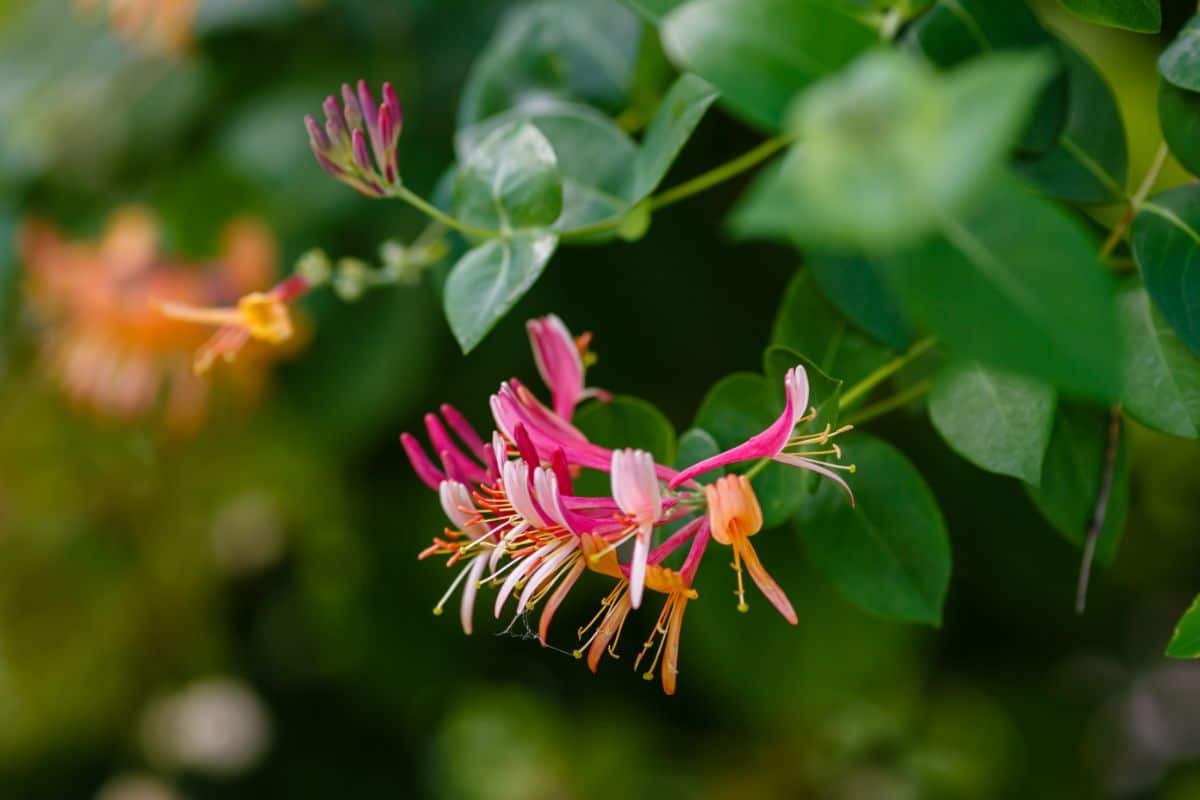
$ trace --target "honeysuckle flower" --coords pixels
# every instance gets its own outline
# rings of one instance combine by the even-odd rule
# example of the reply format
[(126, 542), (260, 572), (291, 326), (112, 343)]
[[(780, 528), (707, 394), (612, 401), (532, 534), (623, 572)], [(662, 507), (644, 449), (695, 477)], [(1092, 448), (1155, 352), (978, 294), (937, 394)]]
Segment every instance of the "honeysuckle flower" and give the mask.
[[(497, 477), (497, 457), (494, 453), (494, 447), (507, 448), (499, 437), (487, 445), (462, 414), (450, 404), (443, 404), (440, 408), (441, 417), (431, 414), (425, 415), (424, 422), (435, 452), (442, 465), (442, 470), (433, 464), (415, 437), (408, 433), (402, 433), (400, 440), (417, 474), (428, 487), (437, 490), (449, 478), (461, 483), (477, 486)], [(447, 433), (446, 426), (455, 433), (458, 443)]]
[[(73, 402), (102, 416), (126, 420), (149, 414), (161, 401), (166, 425), (172, 432), (192, 431), (203, 421), (213, 388), (191, 373), (192, 352), (204, 342), (203, 331), (163, 316), (152, 305), (158, 300), (192, 307), (223, 303), (271, 282), (277, 268), (274, 238), (260, 222), (242, 219), (226, 225), (217, 262), (205, 268), (179, 263), (161, 254), (155, 219), (142, 209), (130, 208), (114, 212), (100, 242), (67, 241), (53, 225), (35, 220), (24, 221), (17, 236), (18, 250), (30, 276), (25, 286), (30, 306), (40, 325), (42, 364)], [(229, 373), (228, 380), (244, 397), (254, 398), (265, 384), (267, 366), (275, 354), (256, 349), (240, 368)]]
[(241, 297), (233, 307), (205, 307), (164, 300), (157, 303), (159, 310), (170, 319), (213, 326), (219, 328), (197, 352), (194, 363), (194, 370), (198, 375), (207, 372), (219, 357), (230, 363), (251, 339), (273, 345), (280, 345), (292, 339), (296, 329), (288, 306), (309, 292), (313, 286), (304, 275), (293, 275), (266, 292), (252, 292)]
[(577, 405), (587, 397), (609, 398), (608, 393), (601, 390), (585, 388), (585, 371), (594, 357), (587, 348), (592, 335), (586, 333), (578, 337), (573, 336), (558, 316), (552, 314), (526, 322), (537, 368), (545, 383), (550, 389), (554, 411), (562, 419), (569, 422)]
[(85, 10), (91, 10), (100, 5), (107, 5), (111, 28), (118, 36), (151, 49), (174, 55), (184, 51), (191, 45), (199, 0), (75, 0), (75, 5)]
[(387, 196), (390, 188), (400, 184), (397, 155), (397, 148), (402, 126), (402, 114), (397, 96), (390, 83), (384, 83), (382, 89), (383, 104), (377, 104), (366, 82), (360, 79), (356, 90), (344, 83), (341, 90), (342, 102), (329, 95), (322, 106), (326, 119), (324, 127), (311, 115), (306, 116), (305, 122), (313, 152), (319, 164), (329, 174), (367, 196), (379, 198)]
[[(422, 559), (434, 555), (448, 555), (447, 567), (453, 565), (462, 558), (468, 544), (478, 542), (489, 535), (489, 530), (482, 520), (482, 516), (472, 502), (470, 491), (466, 485), (452, 480), (443, 480), (438, 488), (440, 501), (446, 515), (456, 527), (445, 531), (443, 538), (434, 538), (434, 543), (418, 556)], [(488, 563), (488, 552), (482, 548), (475, 548), (468, 558), (468, 562), (460, 571), (434, 609), (435, 615), (440, 615), (445, 604), (458, 586), (465, 581), (460, 606), (460, 621), (465, 633), (471, 635), (473, 627), (473, 610), (481, 576)]]
[[(665, 597), (657, 619), (634, 664), (649, 681), (660, 669), (663, 691), (676, 692), (682, 624), (687, 605), (699, 597), (692, 584), (711, 541), (732, 547), (740, 609), (746, 609), (743, 569), (778, 610), (794, 625), (798, 617), (783, 591), (766, 571), (749, 539), (763, 527), (763, 512), (746, 475), (730, 475), (703, 487), (692, 478), (718, 466), (767, 457), (833, 477), (847, 490), (834, 465), (814, 460), (814, 455), (840, 455), (836, 447), (814, 452), (808, 445), (825, 445), (842, 430), (796, 435), (797, 426), (813, 418), (802, 414), (809, 395), (804, 370), (798, 366), (786, 375), (787, 406), (783, 415), (766, 430), (740, 446), (680, 471), (656, 463), (649, 452), (627, 448), (609, 449), (590, 441), (568, 418), (583, 399), (600, 395), (584, 388), (582, 350), (558, 318), (546, 317), (529, 323), (530, 339), (539, 370), (554, 396), (552, 409), (516, 378), (505, 382), (489, 401), (496, 429), (487, 445), (452, 408), (424, 418), (434, 458), (408, 433), (401, 440), (420, 479), (439, 491), (456, 531), (448, 531), (422, 554), (450, 554), (450, 561), (474, 559), (458, 576), (438, 609), (461, 581), (470, 580), (463, 599), (467, 606), (474, 602), (474, 589), (486, 583), (498, 587), (492, 611), (498, 619), (513, 600), (518, 617), (539, 608), (538, 639), (546, 646), (551, 624), (566, 599), (589, 571), (615, 580), (598, 613), (576, 632), (580, 643), (575, 652), (595, 672), (605, 651), (616, 657), (620, 634), (631, 611), (641, 607), (647, 591)], [(608, 474), (608, 495), (588, 497), (575, 491), (588, 471)], [(666, 563), (690, 543), (680, 567)], [(464, 630), (471, 611), (463, 608)]]
[[(808, 434), (794, 434), (797, 425), (811, 420), (816, 413), (805, 414), (809, 396), (809, 386), (805, 369), (799, 365), (787, 371), (784, 381), (786, 402), (784, 411), (772, 425), (742, 444), (694, 464), (681, 471), (670, 480), (669, 488), (675, 488), (700, 475), (717, 468), (748, 460), (769, 459), (820, 474), (833, 480), (849, 495), (852, 505), (854, 501), (852, 490), (836, 470), (854, 471), (853, 465), (837, 465), (817, 460), (813, 456), (832, 455), (840, 458), (840, 448), (831, 442), (832, 438), (849, 430), (849, 425), (832, 431), (829, 427), (820, 432)], [(811, 445), (828, 446), (828, 449), (813, 451), (804, 449)]]
[(630, 601), (633, 608), (639, 608), (642, 600), (647, 562), (654, 525), (661, 518), (663, 511), (662, 498), (653, 458), (647, 451), (627, 449), (612, 451), (611, 474), (612, 494), (618, 506), (627, 517), (630, 525), (628, 536), (634, 537), (634, 546), (630, 564)]
[[(647, 565), (645, 572), (645, 585), (653, 591), (665, 595), (666, 599), (650, 635), (635, 661), (633, 669), (637, 670), (651, 649), (655, 649), (655, 654), (643, 678), (653, 680), (655, 667), (662, 661), (662, 687), (667, 695), (675, 693), (678, 671), (678, 655), (683, 618), (687, 602), (698, 598), (698, 594), (691, 584), (707, 534), (702, 532), (682, 570), (677, 571), (655, 564)], [(575, 651), (576, 657), (583, 657), (586, 649), (588, 667), (594, 674), (605, 651), (617, 658), (616, 647), (626, 619), (633, 606), (630, 582), (612, 550), (594, 537), (583, 537), (583, 547), (596, 571), (617, 578), (617, 583), (602, 602), (601, 609), (588, 624), (580, 628), (577, 634), (581, 641), (592, 630), (591, 636)]]
[(749, 610), (745, 598), (742, 569), (743, 564), (760, 590), (783, 616), (794, 625), (799, 621), (786, 595), (762, 565), (749, 539), (761, 530), (763, 523), (762, 509), (749, 480), (743, 475), (726, 475), (705, 487), (708, 504), (708, 517), (713, 539), (721, 544), (731, 546), (734, 556), (733, 568), (737, 571), (739, 611)]

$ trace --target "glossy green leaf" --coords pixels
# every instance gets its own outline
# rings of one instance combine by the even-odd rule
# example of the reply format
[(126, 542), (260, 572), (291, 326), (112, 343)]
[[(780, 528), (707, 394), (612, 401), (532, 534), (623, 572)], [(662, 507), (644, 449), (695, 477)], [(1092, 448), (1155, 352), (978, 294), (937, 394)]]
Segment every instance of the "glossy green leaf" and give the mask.
[(889, 273), (906, 310), (943, 341), (947, 350), (973, 360), (1043, 379), (1054, 385), (1103, 398), (1116, 398), (1119, 382), (1119, 367), (1115, 293), (1111, 277), (1098, 261), (1097, 246), (1079, 224), (1053, 204), (1030, 193), (1009, 177), (996, 181), (986, 196), (966, 213), (941, 221), (942, 234), (889, 259)]
[(1142, 204), (1134, 220), (1131, 235), (1133, 253), (1143, 277), (1146, 288), (1155, 304), (1183, 342), (1195, 353), (1200, 355), (1200, 239), (1200, 186), (1192, 184), (1179, 187), (1157, 195)]
[[(710, 433), (698, 428), (691, 428), (679, 436), (674, 466), (678, 469), (683, 469), (713, 456), (721, 452), (720, 446)], [(697, 478), (701, 483), (711, 483), (724, 475), (724, 468), (717, 468)]]
[(1200, 360), (1186, 348), (1172, 329), (1152, 305), (1146, 291), (1139, 286), (1124, 288), (1119, 295), (1122, 337), (1125, 344), (1124, 376), (1122, 401), (1127, 412), (1144, 425), (1177, 436), (1195, 438), (1200, 434)]
[(592, 402), (583, 407), (572, 421), (592, 442), (611, 449), (624, 448), (636, 448), (646, 450), (653, 454), (658, 463), (669, 464), (674, 462), (676, 455), (676, 439), (673, 427), (669, 421), (655, 406), (641, 399), (625, 396), (616, 396), (609, 402)]
[(550, 226), (563, 211), (563, 188), (554, 150), (548, 140), (531, 124), (517, 121), (498, 127), (471, 149), (458, 172), (454, 197), (457, 216), (461, 221), (474, 226), (495, 230), (506, 230)]
[(826, 374), (847, 383), (857, 381), (879, 367), (891, 357), (891, 352), (857, 330), (826, 301), (819, 291), (810, 270), (799, 270), (788, 286), (779, 305), (770, 342), (789, 348), (806, 357)]
[(945, 525), (934, 496), (916, 469), (901, 452), (884, 442), (865, 435), (856, 435), (842, 442), (846, 461), (857, 467), (850, 479), (857, 504), (852, 507), (844, 492), (830, 481), (823, 481), (815, 496), (801, 510), (797, 518), (798, 529), (811, 559), (849, 601), (881, 617), (940, 625), (951, 571), (951, 552)]
[(906, 348), (914, 338), (913, 325), (901, 307), (893, 289), (884, 272), (884, 266), (880, 261), (865, 256), (822, 253), (809, 253), (805, 263), (821, 291), (834, 307), (859, 327), (890, 347), (899, 350)]
[(1200, 14), (1190, 18), (1170, 46), (1165, 49), (1158, 60), (1158, 67), (1161, 74), (1171, 84), (1190, 91), (1200, 91)]
[(496, 323), (529, 289), (540, 275), (555, 250), (558, 238), (544, 231), (527, 231), (503, 238), (491, 239), (469, 251), (459, 259), (448, 276), (444, 291), (444, 306), (452, 330), (465, 354), (473, 349)]
[(521, 122), (535, 126), (546, 138), (554, 152), (563, 184), (563, 211), (555, 226), (558, 231), (566, 231), (623, 215), (630, 205), (624, 194), (630, 168), (637, 157), (638, 147), (609, 117), (587, 106), (556, 102), (548, 102), (533, 108), (517, 109), (495, 116), (480, 124), (459, 130), (455, 138), (460, 162), (497, 128)]
[(694, 75), (686, 74), (678, 79), (663, 99), (651, 122), (632, 166), (626, 197), (631, 203), (636, 203), (648, 196), (660, 183), (708, 109), (717, 98), (718, 92), (710, 83)]
[(952, 362), (941, 369), (935, 378), (929, 397), (929, 413), (933, 424), (952, 449), (974, 464), (988, 471), (1015, 477), (1033, 485), (1040, 482), (1043, 459), (1050, 438), (1054, 417), (1055, 393), (1052, 387), (1040, 381), (990, 368), (974, 362)]
[(1128, 155), (1123, 121), (1112, 89), (1087, 59), (1068, 45), (1060, 43), (1060, 51), (1066, 71), (1068, 96), (1067, 117), (1054, 148), (1034, 158), (1023, 159), (1018, 166), (1019, 171), (1046, 193), (1058, 199), (1079, 203), (1106, 203), (1121, 200), (1125, 194), (1128, 166)]
[(553, 98), (562, 101), (578, 101), (618, 112), (626, 101), (637, 57), (639, 20), (616, 0), (575, 0), (571, 3), (539, 2), (525, 4), (506, 17), (472, 68), (462, 91), (458, 111), (458, 128), (468, 127), (500, 113)]
[[(1082, 546), (1094, 516), (1104, 471), (1111, 416), (1107, 409), (1060, 401), (1044, 463), (1039, 487), (1024, 485), (1027, 492), (1044, 517), (1070, 542)], [(1097, 541), (1096, 558), (1103, 563), (1112, 559), (1123, 530), (1128, 507), (1130, 468), (1126, 436), (1122, 429), (1118, 444), (1112, 485), (1103, 525)]]
[(1158, 105), (1159, 117), (1163, 135), (1173, 155), (1186, 170), (1194, 175), (1200, 174), (1200, 92), (1194, 92), (1181, 89), (1163, 80), (1159, 85)]
[(721, 92), (722, 103), (749, 122), (768, 130), (781, 130), (786, 109), (795, 93), (820, 77), (838, 71), (879, 40), (877, 34), (845, 10), (823, 0), (691, 0), (670, 12), (660, 23), (665, 48), (676, 64), (714, 83)]
[(874, 251), (887, 250), (918, 240), (930, 232), (941, 215), (954, 212), (972, 201), (1007, 157), (1025, 122), (1039, 88), (1050, 75), (1050, 61), (1040, 55), (994, 55), (977, 59), (947, 75), (938, 75), (922, 62), (894, 52), (882, 51), (865, 56), (846, 72), (817, 84), (798, 99), (788, 127), (800, 142), (777, 169), (761, 177), (732, 220), (735, 232), (787, 238), (801, 245)]
[(1168, 657), (1182, 659), (1192, 659), (1200, 657), (1200, 596), (1198, 596), (1179, 621), (1165, 653)]
[(903, 34), (903, 43), (922, 52), (933, 63), (943, 67), (956, 65), (969, 58), (992, 51), (1023, 49), (1050, 43), (1054, 39), (1041, 25), (1025, 3), (1020, 0), (938, 0), (933, 7), (914, 21)]
[(1143, 33), (1157, 33), (1163, 24), (1159, 0), (1059, 0), (1061, 5), (1082, 18), (1097, 24)]
[[(783, 410), (783, 384), (772, 385), (763, 376), (747, 373), (735, 373), (719, 381), (706, 395), (696, 416), (694, 426), (709, 432), (723, 450), (736, 446), (768, 427)], [(772, 463), (751, 480), (764, 513), (765, 527), (771, 528), (782, 524), (795, 513), (806, 496), (804, 471), (783, 464)], [(726, 473), (744, 472), (752, 466), (752, 462), (726, 467)]]

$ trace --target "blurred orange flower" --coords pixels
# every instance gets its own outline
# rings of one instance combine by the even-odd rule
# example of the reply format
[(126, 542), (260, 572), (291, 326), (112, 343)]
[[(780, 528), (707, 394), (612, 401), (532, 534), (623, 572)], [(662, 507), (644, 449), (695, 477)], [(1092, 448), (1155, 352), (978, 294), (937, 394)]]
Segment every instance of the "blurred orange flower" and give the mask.
[[(193, 430), (205, 419), (210, 397), (209, 383), (192, 373), (193, 352), (206, 340), (203, 329), (166, 317), (158, 311), (159, 302), (217, 305), (270, 285), (277, 274), (277, 251), (271, 232), (259, 222), (246, 219), (229, 223), (223, 233), (218, 263), (204, 267), (166, 259), (160, 254), (157, 223), (146, 211), (130, 207), (113, 213), (99, 242), (67, 241), (54, 225), (33, 218), (23, 222), (18, 234), (18, 247), (29, 274), (25, 293), (36, 318), (42, 323), (41, 358), (46, 370), (75, 404), (105, 417), (127, 420), (148, 415), (157, 408), (161, 396), (165, 426), (178, 433)], [(243, 397), (255, 398), (264, 386), (269, 363), (284, 353), (278, 348), (251, 347), (227, 378)]]
[(145, 46), (149, 49), (170, 54), (178, 54), (187, 50), (193, 38), (193, 29), (199, 0), (74, 0), (78, 7), (89, 10), (102, 6), (106, 7), (112, 29), (118, 36)]

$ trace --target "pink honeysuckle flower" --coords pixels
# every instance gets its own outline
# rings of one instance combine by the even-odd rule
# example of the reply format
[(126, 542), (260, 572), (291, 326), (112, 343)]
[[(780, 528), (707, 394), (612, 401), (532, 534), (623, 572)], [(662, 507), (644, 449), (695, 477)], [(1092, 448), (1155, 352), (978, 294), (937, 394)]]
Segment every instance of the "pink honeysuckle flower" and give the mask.
[[(582, 368), (587, 362), (557, 317), (532, 321), (529, 330), (539, 368), (554, 397), (554, 409), (543, 404), (531, 390), (515, 379), (505, 382), (489, 401), (496, 428), (486, 445), (459, 413), (446, 405), (424, 419), (433, 457), (408, 433), (401, 440), (421, 480), (439, 491), (445, 511), (456, 529), (449, 530), (421, 555), (447, 554), (450, 562), (469, 560), (438, 606), (437, 611), (463, 580), (462, 627), (469, 632), (476, 589), (485, 584), (499, 586), (492, 611), (498, 618), (513, 597), (517, 616), (528, 614), (541, 605), (537, 637), (546, 646), (551, 621), (586, 570), (617, 580), (592, 621), (578, 629), (579, 647), (574, 651), (594, 672), (606, 651), (614, 655), (627, 614), (641, 605), (647, 590), (665, 596), (660, 614), (633, 667), (650, 662), (643, 676), (651, 680), (661, 666), (663, 692), (675, 692), (682, 622), (686, 606), (698, 596), (692, 584), (711, 542), (732, 548), (740, 610), (746, 610), (743, 569), (780, 613), (794, 625), (798, 616), (784, 592), (765, 569), (749, 540), (763, 528), (763, 512), (747, 475), (729, 475), (703, 488), (692, 478), (719, 466), (755, 459), (771, 459), (826, 475), (850, 491), (836, 470), (853, 470), (814, 457), (841, 453), (829, 440), (846, 429), (797, 435), (796, 428), (814, 417), (805, 414), (809, 391), (803, 367), (787, 372), (785, 412), (770, 427), (741, 445), (679, 472), (659, 464), (645, 451), (606, 448), (592, 442), (567, 418), (589, 390), (583, 389)], [(574, 493), (585, 471), (608, 473), (610, 494), (597, 497)], [(691, 543), (679, 569), (666, 566), (666, 560)], [(654, 547), (654, 533), (671, 531)]]
[[(849, 430), (851, 426), (844, 426), (836, 431), (828, 429), (814, 434), (793, 435), (797, 424), (811, 420), (813, 415), (805, 415), (809, 394), (809, 384), (804, 366), (798, 365), (787, 371), (784, 381), (786, 399), (784, 411), (772, 425), (742, 444), (685, 468), (670, 480), (669, 487), (673, 489), (704, 473), (723, 466), (748, 460), (769, 459), (814, 472), (834, 480), (849, 496), (852, 504), (854, 500), (852, 490), (835, 470), (855, 471), (853, 465), (836, 465), (814, 459), (813, 456), (828, 455), (840, 456), (840, 449), (829, 441), (835, 436)], [(829, 445), (827, 450), (809, 451), (801, 449), (810, 445)]]
[(584, 377), (589, 361), (594, 357), (586, 350), (591, 337), (587, 333), (574, 338), (560, 318), (552, 314), (526, 322), (527, 328), (538, 370), (551, 393), (554, 412), (565, 421), (569, 422), (577, 405), (587, 397), (598, 397), (605, 400), (610, 398), (609, 394), (600, 390), (585, 388)]
[[(607, 472), (611, 469), (612, 450), (588, 441), (582, 433), (540, 402), (530, 390), (514, 379), (504, 383), (490, 401), (493, 417), (497, 427), (509, 441), (515, 441), (518, 427), (524, 428), (537, 453), (539, 462), (549, 463), (555, 451), (562, 450), (567, 461), (574, 466)], [(655, 473), (662, 481), (671, 481), (678, 473), (673, 468), (654, 464)]]
[[(442, 482), (448, 479), (475, 486), (494, 480), (498, 457), (493, 451), (497, 443), (486, 444), (461, 413), (447, 403), (440, 407), (441, 419), (433, 414), (426, 414), (424, 421), (435, 454), (441, 465), (440, 469), (429, 459), (419, 441), (408, 432), (401, 434), (401, 443), (418, 477), (432, 489), (438, 490)], [(457, 443), (445, 428), (447, 424), (458, 438)]]
[[(613, 451), (610, 472), (613, 498), (630, 523), (629, 533), (634, 539), (634, 548), (630, 563), (630, 600), (632, 608), (639, 608), (642, 600), (647, 562), (653, 529), (663, 513), (662, 497), (653, 458), (649, 453), (639, 450), (626, 449)], [(609, 547), (616, 547), (621, 541), (617, 541)]]
[(397, 156), (397, 147), (402, 125), (402, 116), (398, 99), (390, 83), (385, 83), (382, 90), (383, 104), (377, 105), (367, 84), (360, 79), (356, 90), (344, 83), (342, 87), (342, 104), (333, 96), (328, 97), (322, 106), (327, 120), (322, 127), (312, 115), (304, 117), (311, 147), (318, 162), (327, 173), (369, 197), (386, 197), (392, 189), (400, 184)]
[(435, 537), (434, 542), (418, 556), (423, 559), (433, 555), (449, 555), (447, 566), (453, 565), (466, 556), (468, 562), (460, 571), (434, 609), (435, 616), (441, 614), (445, 604), (459, 585), (465, 581), (460, 606), (460, 621), (465, 633), (471, 635), (473, 610), (480, 579), (488, 562), (486, 550), (472, 546), (489, 536), (489, 531), (480, 514), (472, 502), (470, 491), (466, 485), (452, 480), (444, 480), (438, 486), (439, 498), (444, 512), (457, 529), (446, 529), (444, 537)]

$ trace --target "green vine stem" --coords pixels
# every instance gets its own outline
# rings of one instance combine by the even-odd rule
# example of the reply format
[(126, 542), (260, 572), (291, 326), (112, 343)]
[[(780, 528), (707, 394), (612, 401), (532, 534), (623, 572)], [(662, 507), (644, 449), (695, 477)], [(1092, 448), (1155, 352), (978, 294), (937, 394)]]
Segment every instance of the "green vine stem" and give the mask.
[(753, 149), (688, 181), (651, 198), (649, 202), (650, 211), (655, 211), (707, 190), (756, 166), (793, 142), (792, 137), (774, 137), (765, 141)]
[(936, 344), (936, 337), (927, 337), (916, 342), (907, 351), (888, 362), (869, 374), (841, 395), (839, 402), (839, 408), (845, 409), (861, 399), (880, 384), (923, 354)]
[(932, 386), (932, 380), (925, 379), (905, 390), (859, 410), (847, 416), (844, 423), (852, 425), (860, 425), (890, 412), (905, 405), (929, 392)]

